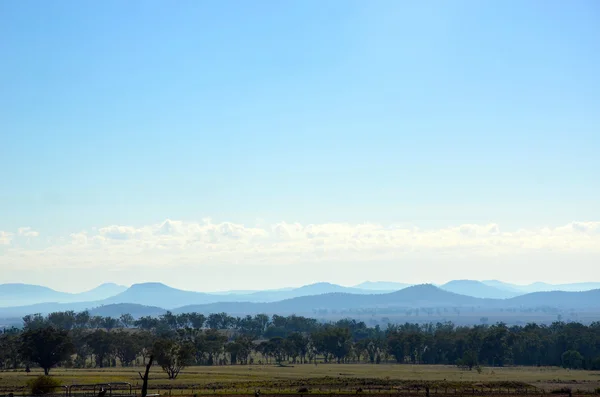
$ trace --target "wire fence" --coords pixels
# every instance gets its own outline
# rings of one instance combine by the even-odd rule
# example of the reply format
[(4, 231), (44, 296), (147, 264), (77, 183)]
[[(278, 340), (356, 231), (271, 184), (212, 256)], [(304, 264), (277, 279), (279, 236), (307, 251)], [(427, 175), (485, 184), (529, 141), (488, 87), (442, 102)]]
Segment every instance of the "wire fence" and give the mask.
[[(210, 395), (216, 395), (226, 397), (233, 397), (250, 396), (255, 397), (263, 395), (271, 397), (283, 396), (290, 397), (305, 397), (311, 395), (345, 397), (363, 395), (375, 395), (379, 397), (430, 397), (507, 396), (515, 396), (542, 395), (557, 396), (600, 395), (600, 389), (588, 390), (572, 389), (565, 387), (549, 391), (542, 388), (528, 387), (507, 387), (478, 385), (444, 386), (423, 384), (410, 386), (380, 386), (376, 385), (360, 386), (353, 385), (349, 386), (315, 385), (308, 387), (229, 387), (225, 385), (198, 385), (192, 386), (186, 385), (154, 388), (150, 387), (147, 392), (147, 397), (170, 397), (183, 396), (194, 397)], [(51, 393), (42, 395), (46, 397), (141, 397), (141, 388), (126, 382), (115, 382), (113, 383), (77, 384), (66, 386), (55, 387)], [(0, 394), (0, 397), (31, 397), (31, 390), (25, 387), (10, 393)]]
[[(304, 390), (280, 389), (260, 389), (260, 395), (275, 397), (279, 396), (296, 397), (304, 397), (312, 395), (320, 396), (353, 397), (360, 395), (370, 395), (396, 397), (425, 397), (436, 396), (440, 397), (497, 396), (524, 396), (531, 395), (570, 396), (598, 394), (593, 391), (578, 390), (574, 392), (565, 390), (548, 392), (542, 389), (481, 389), (473, 388), (469, 389), (461, 388), (433, 388), (428, 390), (419, 388), (386, 389), (368, 388), (364, 389), (360, 388), (313, 388)], [(154, 389), (150, 388), (146, 397), (165, 397), (186, 396), (193, 397), (209, 395), (216, 395), (225, 397), (256, 396), (256, 389), (210, 389), (200, 388), (196, 389), (188, 388), (182, 388)], [(100, 389), (95, 393), (90, 390), (74, 390), (70, 391), (56, 392), (44, 395), (44, 397), (98, 397)], [(131, 389), (131, 393), (119, 393), (105, 394), (104, 397), (141, 397), (141, 389)], [(31, 393), (26, 389), (19, 392), (5, 394), (0, 397), (30, 397)]]

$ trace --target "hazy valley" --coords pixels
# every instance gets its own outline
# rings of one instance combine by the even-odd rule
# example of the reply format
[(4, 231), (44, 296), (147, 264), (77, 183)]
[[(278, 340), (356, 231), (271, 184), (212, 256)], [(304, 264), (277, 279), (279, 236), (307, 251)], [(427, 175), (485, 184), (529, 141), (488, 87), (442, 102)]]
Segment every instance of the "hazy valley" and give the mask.
[(413, 285), (389, 282), (366, 282), (350, 287), (322, 282), (296, 288), (256, 291), (226, 291), (215, 293), (180, 290), (161, 283), (141, 283), (127, 287), (109, 283), (83, 293), (73, 294), (56, 291), (46, 287), (22, 284), (0, 284), (0, 317), (5, 324), (19, 323), (22, 316), (35, 313), (45, 314), (61, 311), (89, 311), (95, 315), (118, 317), (126, 312), (136, 317), (157, 316), (169, 311), (176, 313), (196, 312), (206, 314), (223, 312), (236, 316), (242, 316), (262, 313), (287, 315), (294, 314), (316, 317), (324, 321), (345, 318), (353, 318), (366, 321), (373, 325), (390, 323), (413, 322), (452, 321), (458, 324), (469, 324), (501, 322), (520, 324), (533, 321), (547, 323), (560, 319), (585, 322), (590, 322), (600, 317), (600, 283), (588, 283), (557, 285), (536, 283), (524, 286), (494, 281), (456, 280), (438, 286), (430, 284)]

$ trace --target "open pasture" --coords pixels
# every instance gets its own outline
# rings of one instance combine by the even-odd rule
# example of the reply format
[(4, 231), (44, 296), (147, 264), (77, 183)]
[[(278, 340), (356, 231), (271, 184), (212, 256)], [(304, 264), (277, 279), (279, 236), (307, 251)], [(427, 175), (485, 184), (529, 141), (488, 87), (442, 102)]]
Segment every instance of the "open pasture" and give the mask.
[[(321, 364), (311, 365), (276, 366), (272, 365), (228, 366), (194, 366), (185, 368), (175, 380), (170, 380), (158, 365), (151, 369), (150, 392), (170, 395), (215, 394), (248, 394), (259, 388), (262, 393), (296, 393), (299, 388), (306, 387), (313, 393), (353, 393), (360, 387), (365, 392), (387, 392), (413, 388), (423, 388), (426, 384), (436, 389), (462, 389), (476, 387), (491, 394), (497, 387), (501, 393), (505, 389), (517, 393), (521, 382), (530, 386), (529, 392), (549, 392), (562, 388), (571, 388), (574, 392), (578, 390), (589, 393), (594, 392), (600, 387), (600, 371), (569, 370), (552, 367), (482, 367), (481, 372), (460, 369), (455, 366), (382, 364), (378, 365), (358, 364)], [(130, 382), (138, 393), (141, 383), (138, 373), (143, 368), (66, 369), (56, 368), (51, 371), (51, 375), (60, 380), (63, 385), (120, 382)], [(18, 396), (27, 390), (27, 381), (43, 373), (35, 368), (29, 375), (23, 371), (0, 371), (0, 393), (14, 392)]]

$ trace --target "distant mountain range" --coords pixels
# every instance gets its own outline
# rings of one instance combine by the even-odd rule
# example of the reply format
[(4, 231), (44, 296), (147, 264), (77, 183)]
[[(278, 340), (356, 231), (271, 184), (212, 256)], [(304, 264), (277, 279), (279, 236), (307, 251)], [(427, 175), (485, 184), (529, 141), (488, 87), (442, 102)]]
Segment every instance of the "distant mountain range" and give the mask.
[(397, 291), (403, 289), (412, 285), (412, 284), (401, 283), (395, 282), (377, 281), (375, 282), (367, 281), (354, 286), (354, 288), (362, 289), (366, 290), (383, 291)]
[(168, 309), (189, 305), (207, 304), (221, 302), (252, 302), (256, 303), (273, 302), (305, 296), (311, 296), (337, 292), (341, 293), (362, 294), (385, 293), (391, 291), (374, 291), (349, 287), (345, 287), (328, 283), (316, 283), (292, 289), (259, 291), (245, 294), (237, 293), (225, 293), (221, 295), (214, 293), (207, 293), (179, 290), (160, 283), (145, 283), (133, 285), (128, 289), (119, 294), (102, 301), (101, 304), (131, 303), (162, 307)]
[(145, 316), (149, 316), (156, 317), (166, 313), (166, 310), (159, 307), (142, 305), (136, 304), (121, 303), (117, 304), (111, 304), (97, 307), (89, 310), (91, 316), (118, 317), (123, 314), (130, 314), (135, 318), (139, 318)]
[[(484, 310), (490, 310), (518, 308), (535, 308), (550, 307), (571, 310), (600, 309), (600, 290), (580, 292), (566, 292), (560, 291), (532, 293), (508, 299), (485, 299), (462, 295), (447, 291), (432, 285), (427, 284), (409, 287), (396, 292), (381, 294), (371, 294), (330, 293), (319, 295), (305, 296), (274, 302), (223, 302), (195, 305), (187, 305), (172, 309), (174, 313), (197, 312), (206, 314), (218, 312), (225, 312), (231, 315), (241, 315), (262, 313), (273, 314), (298, 314), (310, 316), (323, 310), (330, 313), (342, 311), (352, 311), (356, 312), (369, 309), (385, 309), (396, 310), (438, 308), (458, 308)], [(159, 315), (165, 312), (165, 308), (136, 304), (111, 304), (101, 305), (97, 302), (90, 303), (58, 304), (45, 304), (18, 308), (0, 309), (0, 316), (13, 317), (18, 314), (39, 312), (44, 313), (60, 310), (83, 310), (87, 308), (94, 315), (111, 315), (116, 317), (124, 313), (129, 313), (137, 317), (145, 315)]]
[(530, 293), (537, 292), (563, 291), (570, 292), (579, 292), (600, 289), (600, 282), (594, 282), (578, 283), (554, 285), (540, 282), (524, 285), (511, 284), (496, 280), (487, 280), (483, 281), (469, 280), (454, 280), (439, 286), (441, 288), (448, 291), (480, 298), (503, 299), (510, 298)]
[(515, 297), (508, 300), (509, 305), (513, 307), (554, 307), (568, 309), (572, 308), (581, 310), (584, 309), (594, 309), (600, 307), (600, 289), (585, 291), (551, 291), (535, 292)]
[(522, 294), (536, 292), (559, 291), (576, 292), (593, 290), (594, 289), (600, 289), (600, 282), (588, 282), (564, 284), (551, 284), (540, 282), (524, 285), (511, 284), (496, 280), (487, 280), (481, 282), (489, 286), (490, 286), (507, 291)]
[[(317, 283), (297, 288), (251, 292), (245, 291), (214, 293), (208, 293), (180, 290), (161, 283), (147, 283), (135, 284), (128, 288), (114, 284), (104, 284), (90, 291), (78, 294), (69, 294), (55, 291), (45, 287), (21, 284), (0, 284), (0, 300), (6, 307), (0, 307), (0, 318), (13, 318), (34, 313), (46, 314), (55, 311), (76, 310), (88, 310), (99, 315), (118, 315), (128, 312), (136, 317), (147, 315), (157, 315), (169, 310), (176, 312), (196, 311), (204, 313), (223, 312), (236, 315), (259, 313), (289, 314), (293, 313), (309, 315), (320, 310), (331, 311), (360, 311), (364, 309), (379, 309), (444, 308), (461, 307), (498, 309), (503, 308), (529, 308), (548, 307), (579, 310), (600, 309), (600, 289), (581, 292), (567, 291), (547, 291), (528, 293), (519, 292), (521, 286), (494, 281), (455, 280), (438, 287), (430, 284), (411, 286), (405, 284), (381, 282), (366, 282), (353, 287), (345, 287), (328, 283)], [(560, 286), (566, 289), (579, 289), (596, 286), (596, 282)], [(537, 283), (525, 287), (554, 289), (558, 286)], [(7, 307), (6, 302), (30, 302), (35, 300), (46, 299), (46, 301), (32, 304), (15, 304)]]
[(330, 293), (319, 295), (305, 296), (274, 302), (264, 303), (242, 302), (221, 302), (212, 304), (183, 306), (175, 310), (175, 312), (198, 312), (202, 313), (225, 312), (232, 314), (279, 313), (288, 314), (292, 313), (309, 314), (316, 310), (323, 309), (330, 311), (335, 310), (355, 310), (375, 308), (401, 308), (451, 306), (476, 305), (482, 304), (480, 299), (448, 292), (429, 284), (413, 286), (394, 292), (375, 294)]
[(463, 295), (448, 291), (429, 284), (424, 284), (410, 287), (391, 293), (367, 295), (363, 294), (334, 293), (312, 296), (306, 296), (275, 302), (263, 303), (241, 302), (224, 302), (201, 305), (193, 305), (183, 306), (173, 311), (178, 313), (191, 312), (209, 313), (220, 312), (226, 312), (233, 315), (264, 313), (276, 314), (301, 314), (310, 315), (322, 309), (329, 311), (359, 311), (363, 309), (395, 309), (438, 308), (474, 308), (481, 309), (545, 308), (549, 307), (561, 309), (574, 310), (600, 309), (600, 289), (581, 292), (565, 292), (561, 291), (539, 292), (528, 294), (506, 299), (486, 299)]
[(472, 280), (454, 280), (440, 286), (441, 289), (459, 294), (480, 298), (503, 299), (510, 298), (524, 294), (521, 292), (513, 291), (508, 289), (504, 289), (494, 286), (486, 284), (483, 282)]
[(56, 291), (47, 287), (27, 284), (14, 283), (12, 284), (0, 284), (0, 307), (4, 307), (28, 305), (49, 302), (65, 303), (103, 300), (127, 290), (127, 287), (111, 283), (105, 283), (91, 290), (80, 293), (69, 293)]

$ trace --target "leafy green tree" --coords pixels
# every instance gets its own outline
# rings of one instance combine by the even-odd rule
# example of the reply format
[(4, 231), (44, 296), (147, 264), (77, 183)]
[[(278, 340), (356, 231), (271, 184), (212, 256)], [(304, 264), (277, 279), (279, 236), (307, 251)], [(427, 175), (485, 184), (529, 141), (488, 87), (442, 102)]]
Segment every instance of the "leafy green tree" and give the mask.
[(245, 336), (238, 336), (235, 340), (225, 345), (225, 350), (230, 356), (230, 362), (233, 366), (238, 362), (242, 364), (247, 364), (253, 348), (253, 342), (252, 338)]
[(153, 354), (161, 368), (167, 373), (169, 379), (175, 379), (183, 368), (192, 364), (194, 360), (195, 348), (191, 342), (187, 341), (177, 341), (169, 339), (159, 339), (154, 343), (153, 350)]
[(284, 358), (285, 350), (284, 342), (285, 342), (284, 338), (280, 337), (274, 337), (269, 340), (266, 345), (266, 352), (275, 359), (277, 364), (281, 364)]
[(270, 319), (268, 315), (264, 314), (258, 314), (254, 316), (254, 320), (260, 330), (261, 333), (265, 331), (270, 322)]
[(51, 326), (31, 329), (26, 330), (21, 336), (22, 345), (21, 348), (21, 355), (27, 361), (37, 363), (44, 371), (45, 376), (49, 374), (50, 369), (62, 361), (67, 360), (74, 351), (74, 347), (67, 331), (57, 329)]
[(206, 321), (206, 317), (202, 314), (194, 312), (190, 313), (189, 314), (189, 321), (193, 329), (201, 329)]
[(86, 366), (87, 358), (92, 355), (92, 351), (87, 342), (87, 330), (81, 328), (77, 328), (72, 330), (70, 334), (73, 342), (76, 356), (74, 363), (77, 368), (85, 368)]
[(102, 368), (108, 365), (109, 366), (115, 354), (115, 343), (112, 333), (99, 329), (86, 336), (86, 344), (90, 347), (95, 359), (96, 367)]
[(132, 315), (128, 313), (124, 313), (126, 314), (122, 314), (119, 319), (120, 323), (126, 328), (127, 328), (131, 327), (134, 323), (134, 319)]
[(570, 350), (563, 353), (561, 357), (562, 365), (564, 368), (575, 369), (581, 369), (583, 366), (584, 358), (578, 351)]
[(227, 341), (227, 337), (219, 331), (214, 329), (209, 329), (204, 332), (199, 334), (195, 340), (195, 346), (198, 351), (204, 353), (208, 356), (207, 363), (209, 365), (213, 365), (217, 357), (223, 352), (224, 346)]
[(157, 328), (160, 322), (159, 319), (151, 317), (152, 316), (144, 316), (134, 321), (134, 326), (144, 330), (151, 330)]
[(190, 314), (186, 313), (181, 313), (176, 316), (176, 321), (178, 330), (179, 329), (184, 328), (188, 328), (190, 325)]
[(469, 351), (464, 352), (463, 356), (461, 359), (457, 360), (457, 365), (459, 366), (468, 367), (471, 371), (476, 365), (477, 367), (478, 363), (477, 353), (471, 350), (467, 350)]
[(76, 316), (74, 311), (68, 311), (64, 312), (55, 312), (48, 314), (47, 321), (52, 325), (59, 329), (70, 330), (75, 327), (76, 323)]
[(385, 340), (381, 337), (371, 337), (364, 340), (365, 349), (367, 353), (368, 357), (370, 363), (375, 363), (377, 357), (385, 348)]
[(20, 341), (18, 333), (4, 333), (0, 335), (0, 369), (16, 369), (19, 365), (21, 361), (20, 346)]
[(41, 328), (45, 327), (49, 325), (44, 317), (40, 314), (33, 314), (31, 315), (27, 315), (23, 317), (23, 324), (25, 329), (30, 329)]
[(109, 331), (113, 329), (118, 328), (119, 326), (120, 321), (118, 319), (110, 317), (103, 317), (101, 321), (101, 327)]
[(131, 366), (142, 349), (139, 338), (131, 333), (122, 331), (119, 331), (114, 334), (113, 339), (114, 347), (116, 356), (120, 361), (122, 366)]
[(227, 343), (225, 346), (225, 351), (230, 354), (230, 363), (233, 365), (237, 364), (238, 360), (238, 356), (242, 349), (242, 348), (241, 344), (235, 341), (234, 341)]
[(206, 320), (206, 324), (209, 328), (217, 330), (221, 330), (230, 328), (234, 323), (234, 318), (229, 316), (225, 313), (211, 313)]
[(511, 357), (511, 350), (508, 338), (510, 333), (508, 327), (502, 323), (501, 323), (490, 326), (488, 330), (484, 331), (486, 334), (483, 339), (480, 356), (482, 360), (493, 366), (503, 366)]
[(177, 316), (172, 313), (173, 312), (167, 311), (166, 313), (160, 316), (160, 321), (164, 324), (169, 328), (173, 330), (177, 329)]
[(102, 327), (104, 319), (100, 316), (91, 316), (89, 320), (89, 324), (91, 328), (99, 329)]
[(77, 313), (75, 316), (75, 326), (78, 328), (85, 328), (89, 327), (90, 319), (91, 318), (90, 314), (87, 310)]
[(292, 357), (294, 364), (299, 356), (301, 362), (304, 362), (307, 352), (308, 342), (308, 338), (307, 338), (298, 332), (292, 332), (286, 339), (286, 348), (288, 356)]
[(143, 359), (143, 363), (145, 366), (147, 361), (151, 356), (152, 352), (152, 348), (154, 344), (156, 337), (155, 335), (148, 331), (143, 330), (135, 333), (135, 338), (140, 347), (139, 353)]
[(237, 320), (237, 328), (239, 333), (251, 337), (256, 338), (260, 337), (263, 333), (264, 329), (260, 322), (256, 320), (256, 318), (249, 315), (244, 317)]
[(394, 332), (389, 335), (387, 343), (389, 353), (395, 358), (397, 363), (404, 363), (406, 355), (405, 352), (405, 347), (403, 339), (401, 334)]
[(334, 357), (340, 364), (351, 351), (352, 344), (352, 340), (349, 328), (339, 328), (332, 326), (327, 326), (322, 329), (311, 334), (316, 347), (325, 356), (325, 360), (328, 361), (329, 357)]

